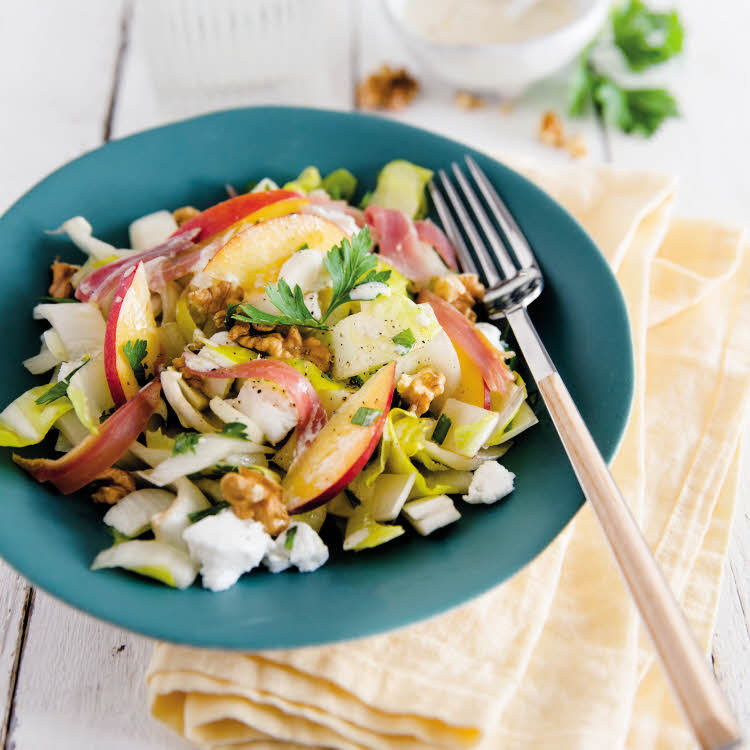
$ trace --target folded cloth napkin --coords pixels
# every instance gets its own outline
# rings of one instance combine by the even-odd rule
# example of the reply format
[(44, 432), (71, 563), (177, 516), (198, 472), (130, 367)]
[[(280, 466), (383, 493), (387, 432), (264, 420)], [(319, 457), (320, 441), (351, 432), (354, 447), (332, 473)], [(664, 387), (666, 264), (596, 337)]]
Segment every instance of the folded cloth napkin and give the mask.
[[(191, 741), (210, 749), (319, 748), (402, 750), (430, 747), (518, 750), (686, 749), (695, 745), (657, 662), (588, 504), (546, 550), (513, 578), (465, 606), (421, 624), (357, 642), (296, 650), (238, 654), (157, 644), (147, 676), (151, 711)], [(636, 366), (636, 394), (630, 423), (611, 469), (683, 606), (702, 647), (709, 648), (737, 490), (739, 443), (750, 386), (750, 312), (750, 255), (741, 230), (710, 222), (672, 218), (675, 184), (668, 178), (601, 167), (574, 167), (549, 171), (526, 165), (519, 168), (565, 206), (589, 232), (610, 263), (625, 294), (632, 325)]]

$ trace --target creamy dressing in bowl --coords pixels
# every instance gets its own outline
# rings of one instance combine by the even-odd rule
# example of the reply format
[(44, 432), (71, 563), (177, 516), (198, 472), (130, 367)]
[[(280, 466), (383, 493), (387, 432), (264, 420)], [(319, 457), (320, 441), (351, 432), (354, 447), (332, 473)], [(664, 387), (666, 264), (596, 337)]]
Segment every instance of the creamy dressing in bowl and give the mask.
[(431, 42), (447, 45), (475, 45), (516, 43), (553, 32), (567, 25), (583, 11), (582, 3), (577, 0), (477, 0), (406, 0), (403, 7), (403, 21), (405, 25)]

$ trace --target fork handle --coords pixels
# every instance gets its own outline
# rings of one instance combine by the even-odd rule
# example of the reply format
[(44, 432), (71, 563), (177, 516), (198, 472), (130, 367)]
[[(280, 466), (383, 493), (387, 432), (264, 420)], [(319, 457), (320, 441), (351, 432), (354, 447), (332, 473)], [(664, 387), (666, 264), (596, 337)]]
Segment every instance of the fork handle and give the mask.
[(703, 750), (715, 750), (731, 746), (740, 739), (736, 724), (727, 704), (650, 549), (611, 475), (606, 464), (559, 374), (555, 371), (536, 381), (585, 496), (593, 508), (685, 713)]

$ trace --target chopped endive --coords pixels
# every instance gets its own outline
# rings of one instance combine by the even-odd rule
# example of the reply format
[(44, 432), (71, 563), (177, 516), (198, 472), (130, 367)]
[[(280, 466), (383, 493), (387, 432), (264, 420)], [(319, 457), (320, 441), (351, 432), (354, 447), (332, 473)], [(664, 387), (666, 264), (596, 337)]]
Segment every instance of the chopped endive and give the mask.
[(175, 495), (168, 491), (150, 488), (145, 488), (131, 493), (122, 498), (119, 502), (111, 507), (104, 516), (104, 523), (127, 537), (137, 537), (151, 527), (151, 520), (154, 515), (167, 509), (175, 499)]
[(494, 432), (500, 416), (494, 412), (450, 398), (446, 400), (442, 413), (450, 419), (452, 423), (441, 446), (447, 450), (452, 451), (468, 458), (474, 457)]
[(399, 209), (410, 218), (422, 218), (427, 213), (426, 186), (432, 176), (432, 171), (401, 159), (390, 162), (384, 166), (378, 176), (376, 188), (369, 200), (369, 204), (389, 209)]
[(538, 419), (528, 403), (524, 401), (514, 417), (507, 426), (502, 438), (501, 443), (505, 443), (530, 427), (538, 423)]
[(393, 474), (385, 473), (380, 475), (369, 485), (357, 476), (348, 487), (363, 504), (368, 504), (371, 508), (372, 517), (377, 521), (391, 521), (397, 518), (415, 483), (417, 474)]
[(490, 396), (491, 402), (491, 409), (499, 414), (498, 423), (487, 442), (488, 447), (504, 442), (504, 431), (519, 410), (527, 395), (523, 379), (515, 372), (515, 383), (510, 385), (505, 393), (491, 392)]
[(15, 447), (22, 447), (39, 443), (58, 419), (73, 408), (70, 400), (66, 397), (59, 398), (49, 403), (38, 404), (37, 400), (49, 391), (50, 385), (41, 385), (26, 391), (18, 397), (0, 413), (0, 446)]
[(382, 412), (381, 410), (368, 407), (360, 406), (351, 418), (351, 423), (360, 426), (370, 426), (376, 422)]
[(343, 546), (343, 550), (363, 550), (382, 545), (400, 536), (405, 532), (401, 525), (382, 524), (377, 522), (373, 519), (369, 508), (363, 504), (357, 508), (347, 522)]
[(92, 563), (92, 570), (117, 567), (123, 568), (160, 581), (172, 587), (184, 589), (190, 586), (196, 578), (199, 566), (193, 561), (187, 553), (170, 545), (154, 540), (135, 540), (122, 542), (100, 552)]
[(403, 508), (403, 513), (418, 533), (424, 536), (428, 535), (434, 531), (460, 519), (461, 515), (456, 508), (451, 498), (445, 495), (418, 499), (408, 502)]
[(319, 532), (327, 516), (328, 511), (325, 505), (324, 505), (309, 511), (293, 515), (294, 520), (298, 522), (304, 523), (311, 527), (316, 533)]

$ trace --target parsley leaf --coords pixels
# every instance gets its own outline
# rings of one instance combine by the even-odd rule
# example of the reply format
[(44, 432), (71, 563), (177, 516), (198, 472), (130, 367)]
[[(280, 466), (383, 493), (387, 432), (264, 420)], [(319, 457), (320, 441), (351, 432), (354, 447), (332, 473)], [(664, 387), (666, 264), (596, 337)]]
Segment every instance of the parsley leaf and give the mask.
[(383, 410), (362, 406), (360, 406), (350, 420), (352, 424), (363, 426), (370, 426), (375, 423), (381, 414)]
[(432, 440), (439, 445), (442, 445), (452, 424), (452, 420), (444, 414), (440, 416), (432, 434)]
[(232, 319), (235, 313), (239, 306), (239, 303), (230, 303), (227, 307), (225, 318), (225, 328), (229, 329), (232, 325)]
[[(638, 133), (645, 136), (651, 136), (667, 117), (679, 116), (677, 103), (670, 93), (661, 88), (641, 89), (625, 89), (592, 59), (592, 52), (598, 45), (594, 41), (581, 54), (570, 82), (569, 99), (569, 114), (580, 117), (592, 105), (603, 120), (626, 133)], [(681, 51), (683, 34), (681, 23), (675, 12), (663, 13), (652, 12), (639, 0), (629, 0), (613, 12), (612, 19), (614, 43), (618, 46), (630, 68), (636, 72), (668, 59)]]
[(612, 22), (615, 43), (621, 51), (631, 70), (638, 71), (667, 60), (682, 51), (683, 29), (676, 11), (656, 12), (649, 10), (641, 0), (629, 0), (628, 4), (613, 9)]
[(133, 371), (136, 380), (139, 386), (143, 386), (146, 382), (145, 365), (142, 363), (148, 352), (147, 340), (137, 339), (134, 341), (130, 340), (125, 343), (122, 348), (125, 355)]
[(271, 302), (281, 314), (276, 315), (264, 312), (247, 303), (239, 307), (241, 314), (234, 313), (233, 317), (237, 320), (265, 325), (280, 325), (299, 326), (323, 330), (328, 330), (327, 320), (335, 309), (351, 300), (350, 294), (353, 288), (359, 284), (373, 281), (386, 282), (390, 277), (391, 271), (375, 271), (376, 258), (370, 251), (373, 243), (369, 230), (366, 226), (354, 236), (351, 242), (345, 237), (341, 244), (331, 248), (323, 261), (333, 281), (332, 300), (320, 321), (316, 320), (306, 305), (301, 288), (296, 284), (293, 291), (283, 279), (276, 285), (267, 284), (265, 288)]
[(298, 528), (296, 525), (287, 530), (286, 537), (284, 543), (285, 550), (292, 551), (294, 542)]
[(396, 344), (397, 350), (400, 355), (405, 355), (411, 350), (415, 343), (416, 339), (411, 329), (406, 329), (392, 337), (392, 341)]
[(247, 426), (240, 422), (230, 422), (225, 424), (219, 434), (229, 437), (247, 440), (249, 439), (246, 432)]
[(43, 296), (36, 298), (42, 302), (51, 303), (79, 303), (79, 300), (74, 298), (64, 297)]
[(88, 359), (71, 372), (62, 380), (55, 383), (46, 391), (36, 399), (35, 404), (42, 405), (53, 402), (62, 397), (67, 395), (68, 387), (73, 376), (79, 370), (87, 364), (89, 360)]
[(199, 432), (189, 431), (187, 432), (182, 432), (176, 436), (172, 452), (173, 456), (184, 454), (189, 450), (195, 453), (195, 449), (199, 442), (202, 436)]
[(231, 505), (225, 501), (221, 501), (208, 508), (187, 514), (191, 523), (195, 523), (206, 517), (217, 514)]

